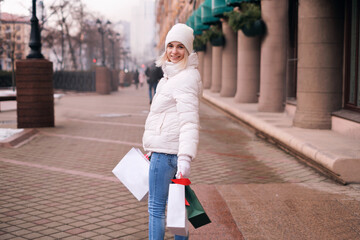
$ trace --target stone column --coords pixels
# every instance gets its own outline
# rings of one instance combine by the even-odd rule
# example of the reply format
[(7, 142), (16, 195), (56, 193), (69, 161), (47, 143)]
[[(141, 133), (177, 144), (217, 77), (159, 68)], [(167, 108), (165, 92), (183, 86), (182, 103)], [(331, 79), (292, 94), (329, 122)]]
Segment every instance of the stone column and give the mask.
[(198, 69), (201, 77), (201, 79), (203, 79), (204, 71), (204, 58), (205, 52), (203, 51), (198, 51), (197, 53), (199, 61)]
[(261, 0), (262, 17), (266, 24), (267, 32), (262, 43), (261, 50), (260, 77), (260, 94), (258, 108), (259, 111), (270, 112), (280, 112), (284, 110), (285, 93), (286, 66), (287, 62), (287, 42), (288, 20), (288, 0)]
[(258, 96), (260, 76), (260, 37), (246, 37), (240, 29), (238, 32), (238, 43), (237, 74), (237, 89), (235, 97), (235, 102), (248, 103), (256, 103), (258, 100)]
[(29, 128), (50, 127), (54, 127), (54, 117), (53, 76), (53, 69), (52, 62), (42, 59), (28, 59), (26, 60), (20, 60), (16, 61), (16, 79), (17, 101), (17, 124), (18, 128)]
[(342, 76), (343, 43), (344, 31), (343, 27), (344, 21), (344, 1), (330, 0), (299, 0), (299, 21), (298, 44), (298, 60), (297, 108), (294, 119), (294, 126), (305, 128), (320, 129), (331, 129), (331, 112), (341, 108), (342, 100)]
[(212, 76), (211, 91), (216, 93), (220, 92), (221, 88), (221, 84), (222, 68), (222, 46), (213, 46), (212, 49)]
[(103, 66), (97, 66), (96, 69), (96, 92), (100, 94), (110, 94), (111, 90), (111, 77), (110, 72), (108, 68)]
[(222, 73), (221, 77), (222, 81), (221, 84), (220, 97), (234, 97), (236, 92), (237, 72), (237, 36), (226, 21), (222, 19), (222, 29), (224, 34), (225, 40), (225, 45), (222, 52)]
[(210, 43), (208, 42), (206, 47), (206, 51), (204, 57), (203, 75), (203, 88), (205, 89), (209, 89), (211, 86), (211, 75), (212, 57), (212, 48)]

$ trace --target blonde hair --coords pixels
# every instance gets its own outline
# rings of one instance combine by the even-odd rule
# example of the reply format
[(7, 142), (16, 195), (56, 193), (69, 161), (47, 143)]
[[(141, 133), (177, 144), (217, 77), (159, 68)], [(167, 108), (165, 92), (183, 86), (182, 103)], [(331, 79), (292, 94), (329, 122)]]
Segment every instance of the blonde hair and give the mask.
[[(162, 67), (165, 63), (165, 62), (169, 60), (167, 57), (166, 52), (166, 50), (165, 50), (162, 55), (160, 55), (158, 59), (156, 61), (156, 63), (155, 61), (157, 67)], [(184, 58), (180, 61), (178, 63), (181, 69), (185, 69), (187, 65), (189, 53), (188, 54), (187, 48), (184, 54)]]

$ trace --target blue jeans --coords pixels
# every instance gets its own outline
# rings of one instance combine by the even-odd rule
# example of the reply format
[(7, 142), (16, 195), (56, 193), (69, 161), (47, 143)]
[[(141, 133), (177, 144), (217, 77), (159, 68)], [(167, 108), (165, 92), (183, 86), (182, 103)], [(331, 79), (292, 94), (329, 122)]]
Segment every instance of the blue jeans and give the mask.
[(149, 97), (151, 103), (153, 98), (153, 97), (156, 93), (157, 84), (159, 83), (151, 83), (153, 84), (149, 84)]
[[(165, 209), (168, 197), (169, 185), (174, 177), (176, 173), (177, 169), (177, 155), (169, 154), (157, 153), (153, 152), (151, 156), (149, 176), (149, 199), (148, 203), (149, 221), (149, 240), (163, 240), (165, 233)], [(177, 236), (175, 234), (175, 240), (187, 240), (189, 237)]]

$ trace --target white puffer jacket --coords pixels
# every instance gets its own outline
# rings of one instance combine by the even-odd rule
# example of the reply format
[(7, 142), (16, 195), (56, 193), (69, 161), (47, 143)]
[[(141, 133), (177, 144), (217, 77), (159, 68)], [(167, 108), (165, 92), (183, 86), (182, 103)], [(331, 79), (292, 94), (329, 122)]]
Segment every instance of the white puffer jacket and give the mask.
[(159, 82), (145, 125), (145, 129), (143, 137), (143, 146), (145, 151), (182, 155), (187, 155), (193, 159), (196, 155), (199, 138), (199, 116), (198, 112), (199, 106), (199, 98), (202, 93), (202, 85), (199, 72), (196, 68), (198, 65), (198, 59), (196, 53), (191, 53), (188, 58), (187, 66), (184, 70), (179, 69), (179, 64), (175, 64), (168, 62), (163, 66), (164, 77)]

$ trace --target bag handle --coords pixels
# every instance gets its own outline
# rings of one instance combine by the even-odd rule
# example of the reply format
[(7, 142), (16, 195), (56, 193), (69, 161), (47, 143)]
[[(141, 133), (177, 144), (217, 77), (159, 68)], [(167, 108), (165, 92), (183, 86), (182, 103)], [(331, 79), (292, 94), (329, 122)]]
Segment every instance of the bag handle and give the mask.
[[(172, 181), (173, 183), (187, 186), (191, 184), (191, 181), (187, 178), (183, 178), (179, 179), (172, 179)], [(185, 199), (185, 204), (186, 206), (190, 206), (189, 202)]]
[(172, 179), (172, 183), (173, 182), (177, 184), (184, 185), (186, 186), (191, 184), (191, 181), (187, 178), (183, 178), (179, 179)]

